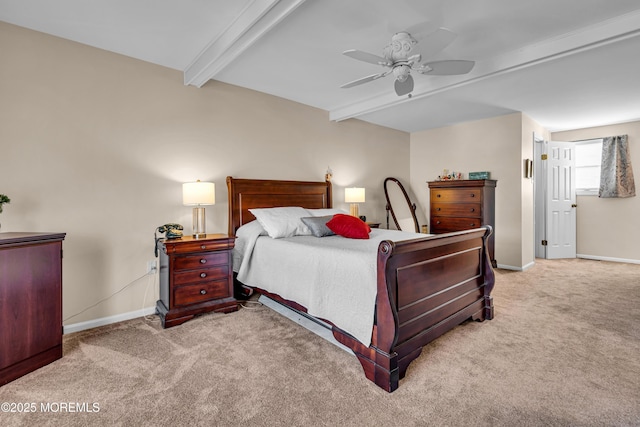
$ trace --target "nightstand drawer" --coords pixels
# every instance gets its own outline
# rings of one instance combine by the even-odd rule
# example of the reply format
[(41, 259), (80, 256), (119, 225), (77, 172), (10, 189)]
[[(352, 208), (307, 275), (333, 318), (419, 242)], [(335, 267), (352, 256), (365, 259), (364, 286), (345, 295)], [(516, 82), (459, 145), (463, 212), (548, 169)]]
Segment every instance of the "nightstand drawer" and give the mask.
[(174, 295), (174, 306), (183, 306), (215, 299), (225, 298), (230, 296), (227, 280), (218, 280), (177, 287), (175, 288)]
[(443, 216), (466, 217), (481, 217), (481, 203), (461, 203), (457, 204), (439, 203), (431, 203), (431, 216)]
[(221, 265), (213, 268), (193, 270), (174, 273), (174, 285), (179, 285), (220, 279), (224, 280), (228, 279), (229, 271), (229, 265)]
[(431, 202), (467, 202), (478, 201), (480, 204), (481, 198), (482, 190), (478, 188), (462, 188), (458, 189), (433, 189), (431, 195)]
[(167, 254), (176, 254), (195, 253), (207, 251), (206, 252), (232, 249), (234, 246), (234, 239), (230, 238), (225, 235), (217, 235), (213, 234), (210, 239), (194, 240), (188, 240), (185, 238), (165, 241), (165, 245)]
[(448, 217), (437, 217), (433, 216), (431, 222), (431, 231), (434, 233), (450, 232), (478, 228), (483, 224), (480, 218), (470, 218)]
[(213, 265), (229, 264), (229, 252), (215, 252), (213, 253), (206, 253), (189, 256), (179, 256), (175, 258), (174, 265), (174, 270), (183, 270), (201, 268), (206, 268)]

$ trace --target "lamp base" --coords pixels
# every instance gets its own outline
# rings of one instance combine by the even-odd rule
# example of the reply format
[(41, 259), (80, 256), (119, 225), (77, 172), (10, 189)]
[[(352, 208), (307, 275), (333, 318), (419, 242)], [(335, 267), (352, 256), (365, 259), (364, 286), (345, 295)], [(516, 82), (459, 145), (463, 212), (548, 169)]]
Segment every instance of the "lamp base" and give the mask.
[(350, 204), (350, 215), (355, 217), (359, 217), (359, 210), (358, 205), (357, 203), (354, 203)]
[(192, 235), (195, 239), (204, 238), (206, 237), (205, 224), (205, 208), (201, 207), (193, 207), (193, 233)]

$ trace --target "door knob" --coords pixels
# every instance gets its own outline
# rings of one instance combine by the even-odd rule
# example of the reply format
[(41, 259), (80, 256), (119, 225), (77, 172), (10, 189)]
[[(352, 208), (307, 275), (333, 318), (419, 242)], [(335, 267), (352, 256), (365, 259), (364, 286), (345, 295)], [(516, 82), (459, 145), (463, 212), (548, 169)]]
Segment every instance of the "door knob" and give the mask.
[(577, 207), (577, 204), (572, 204), (571, 207), (573, 208)]

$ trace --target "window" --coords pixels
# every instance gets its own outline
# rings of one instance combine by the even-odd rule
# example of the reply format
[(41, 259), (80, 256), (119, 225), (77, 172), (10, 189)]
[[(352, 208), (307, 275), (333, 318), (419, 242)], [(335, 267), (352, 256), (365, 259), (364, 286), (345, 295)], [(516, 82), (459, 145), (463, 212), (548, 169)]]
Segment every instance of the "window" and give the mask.
[(594, 139), (575, 142), (575, 151), (576, 193), (578, 195), (598, 195), (600, 183), (600, 176), (603, 139)]

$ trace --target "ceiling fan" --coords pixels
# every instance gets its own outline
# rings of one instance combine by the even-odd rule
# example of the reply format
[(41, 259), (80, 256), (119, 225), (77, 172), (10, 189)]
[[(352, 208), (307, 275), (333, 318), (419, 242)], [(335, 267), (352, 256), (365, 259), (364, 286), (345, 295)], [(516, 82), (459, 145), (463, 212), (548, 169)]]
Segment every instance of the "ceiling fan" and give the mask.
[[(342, 85), (341, 88), (349, 88), (381, 78), (393, 73), (395, 78), (394, 87), (398, 96), (410, 95), (415, 85), (410, 70), (427, 75), (457, 75), (469, 73), (475, 65), (475, 61), (463, 60), (447, 60), (423, 62), (423, 58), (429, 58), (441, 51), (456, 39), (456, 34), (449, 30), (442, 27), (435, 29), (429, 22), (422, 23), (403, 31), (398, 32), (393, 35), (390, 43), (384, 47), (382, 56), (354, 49), (347, 50), (342, 53), (351, 58), (389, 68), (383, 72), (364, 77)], [(427, 33), (424, 38), (419, 35)]]

